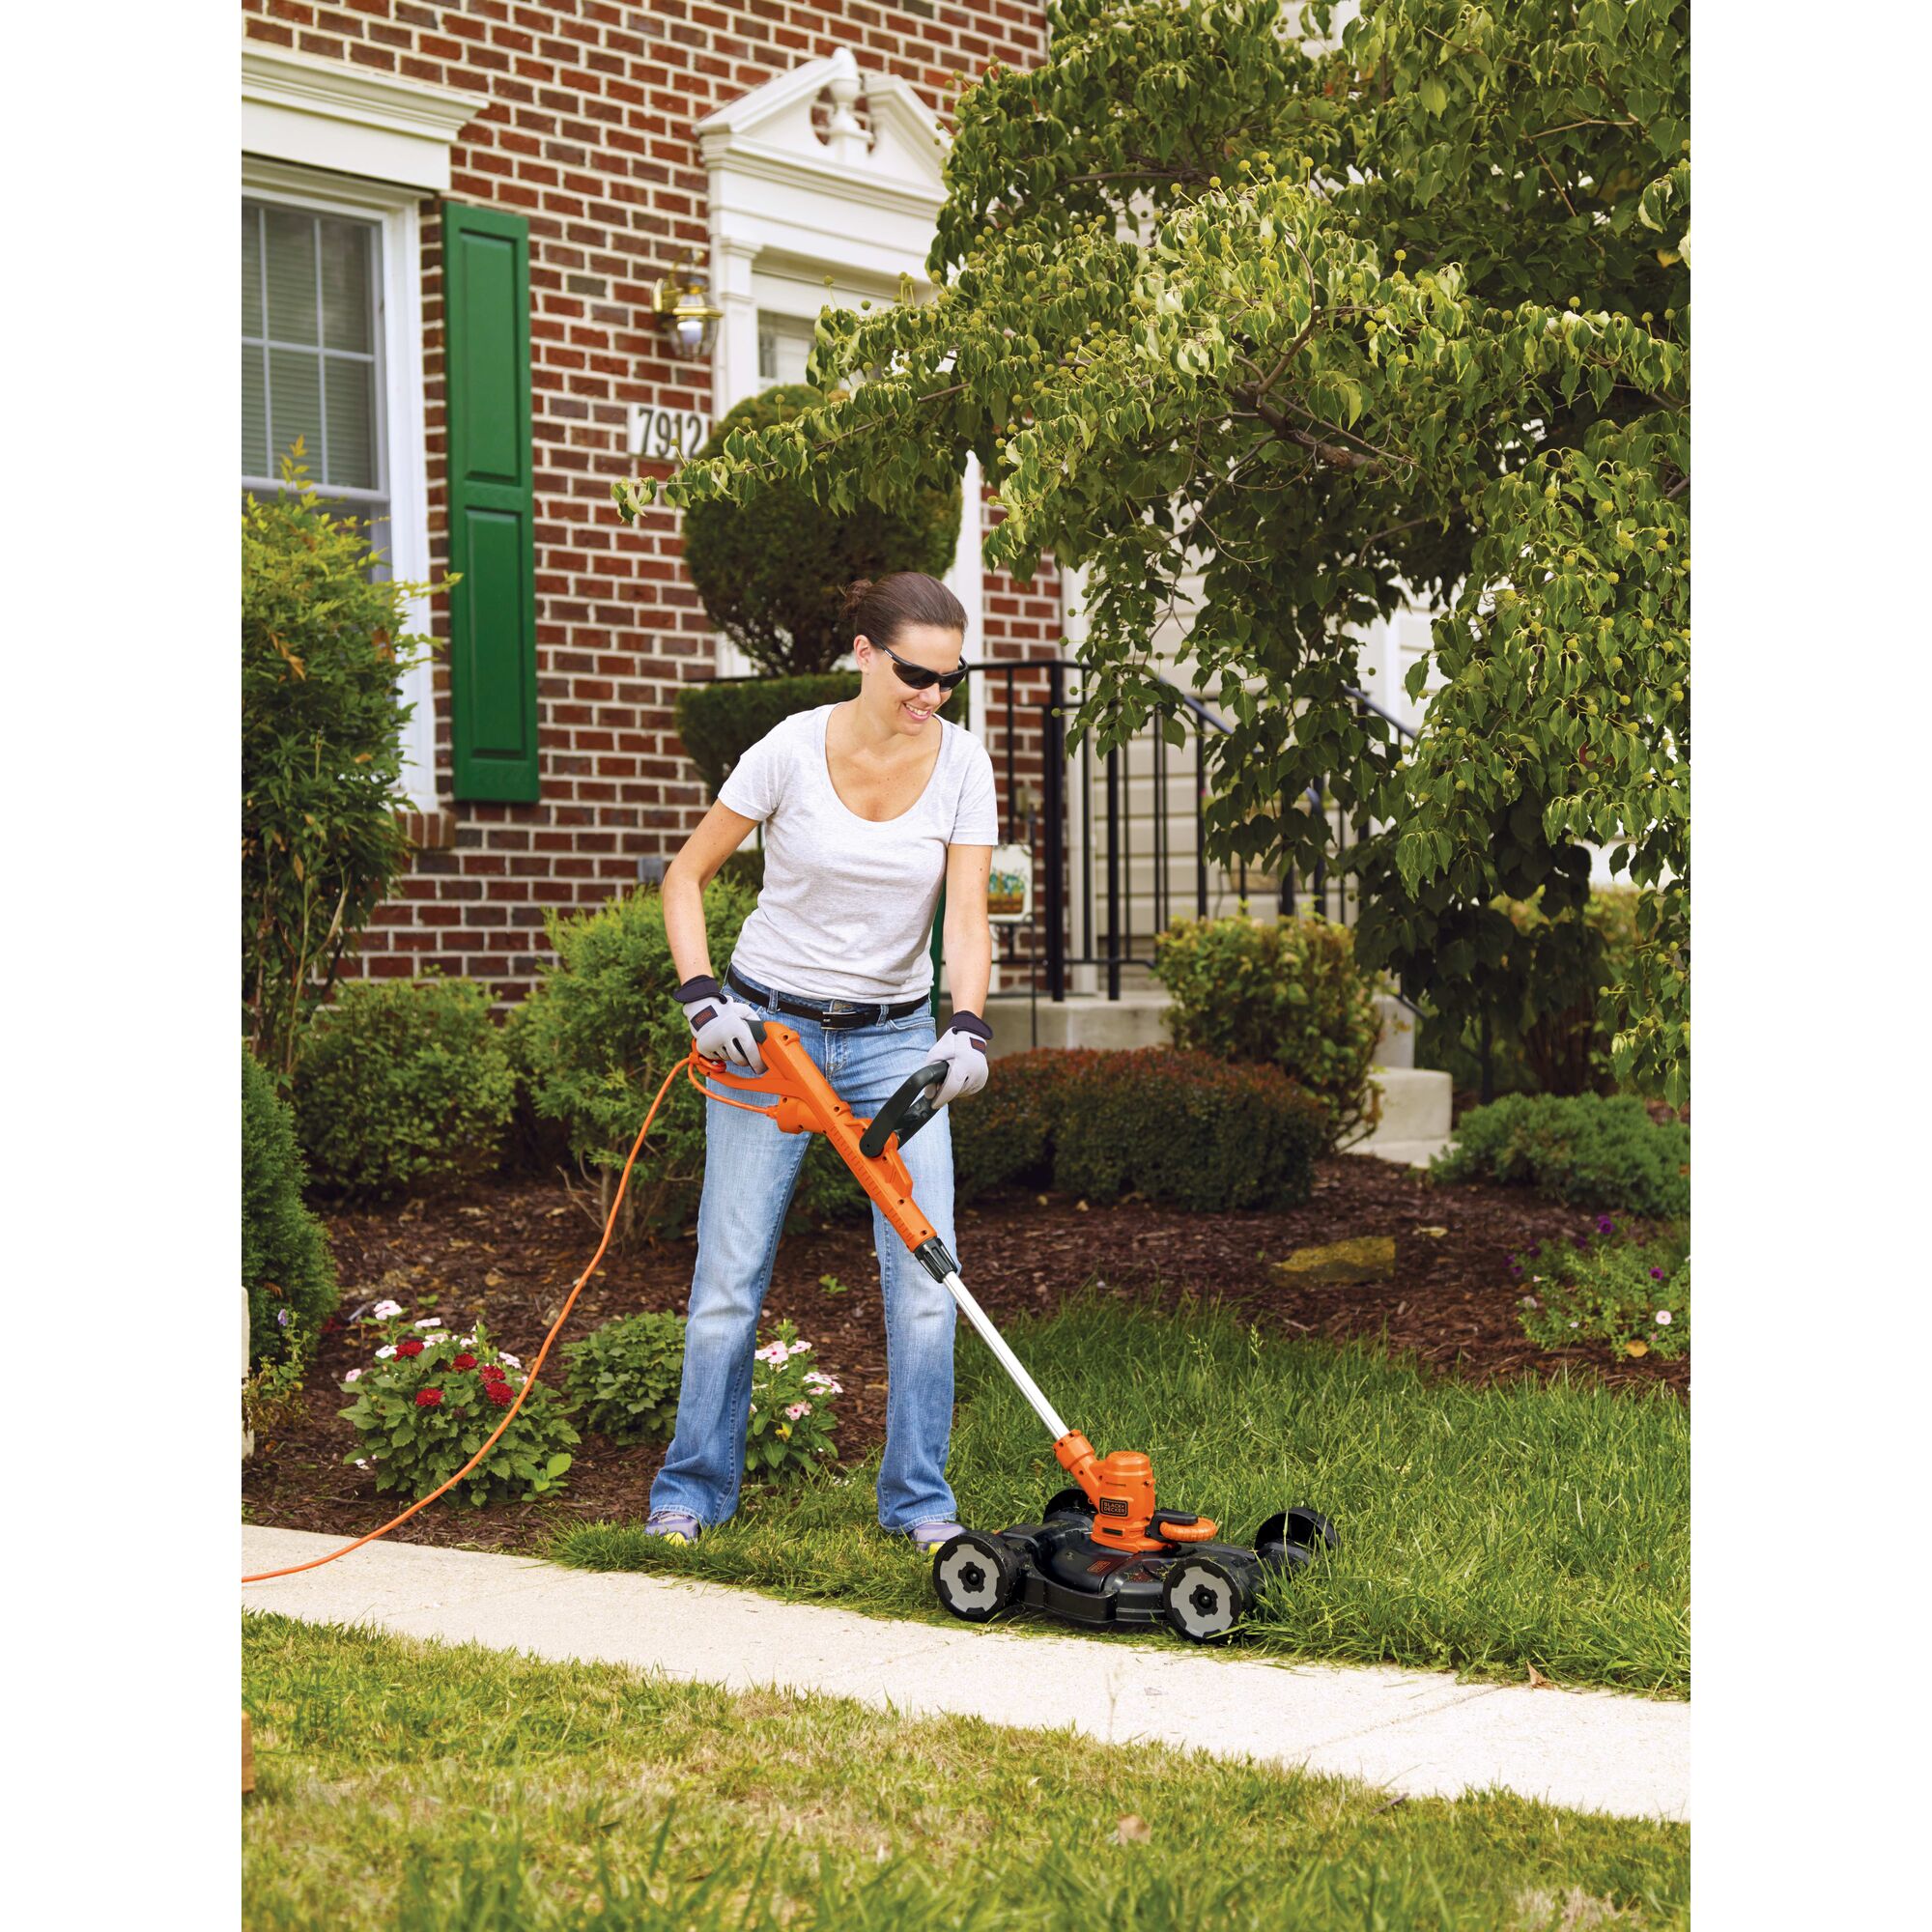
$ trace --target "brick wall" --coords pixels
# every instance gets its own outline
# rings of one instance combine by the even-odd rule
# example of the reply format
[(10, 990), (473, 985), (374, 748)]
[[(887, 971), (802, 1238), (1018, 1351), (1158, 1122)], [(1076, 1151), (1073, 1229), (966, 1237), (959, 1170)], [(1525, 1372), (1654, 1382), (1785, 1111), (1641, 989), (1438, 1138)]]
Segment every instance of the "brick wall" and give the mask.
[[(648, 288), (686, 252), (708, 258), (706, 179), (691, 129), (708, 112), (803, 62), (849, 45), (863, 68), (908, 78), (943, 117), (957, 75), (977, 76), (992, 59), (1022, 68), (1038, 60), (1046, 33), (1040, 0), (907, 0), (872, 6), (858, 0), (651, 0), (643, 7), (581, 0), (418, 5), (412, 0), (243, 0), (247, 39), (490, 97), (453, 148), (451, 198), (519, 213), (530, 221), (538, 673), (542, 799), (532, 806), (460, 804), (412, 829), (420, 841), (412, 874), (362, 939), (361, 971), (400, 977), (431, 967), (490, 982), (504, 998), (521, 996), (542, 956), (544, 908), (596, 903), (636, 882), (639, 858), (671, 851), (704, 810), (703, 791), (673, 732), (672, 704), (682, 684), (712, 669), (712, 634), (681, 565), (676, 517), (661, 510), (629, 528), (614, 514), (609, 486), (636, 467), (624, 448), (630, 406), (709, 411), (709, 368), (671, 361), (648, 311)], [(446, 567), (442, 317), (439, 225), (425, 220), (423, 279), (431, 542), (438, 572)], [(984, 637), (993, 657), (1045, 654), (1059, 635), (1058, 588), (1048, 566), (1027, 586), (988, 574)], [(447, 668), (438, 666), (439, 792), (449, 795)], [(1004, 781), (1004, 748), (990, 746)]]

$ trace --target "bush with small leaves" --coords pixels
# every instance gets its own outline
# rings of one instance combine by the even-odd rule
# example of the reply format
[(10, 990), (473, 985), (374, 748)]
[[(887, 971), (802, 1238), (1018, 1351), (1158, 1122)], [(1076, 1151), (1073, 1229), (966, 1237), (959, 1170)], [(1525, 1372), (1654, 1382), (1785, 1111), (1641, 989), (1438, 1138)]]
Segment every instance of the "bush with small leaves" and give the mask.
[(1430, 1172), (1440, 1181), (1491, 1180), (1530, 1186), (1545, 1197), (1570, 1206), (1660, 1218), (1680, 1217), (1690, 1212), (1690, 1129), (1679, 1122), (1654, 1122), (1642, 1101), (1632, 1095), (1511, 1095), (1464, 1114), (1457, 1124), (1455, 1145), (1435, 1159)]
[(334, 1264), (322, 1224), (302, 1201), (306, 1172), (298, 1144), (294, 1113), (276, 1090), (272, 1076), (244, 1046), (242, 1054), (242, 1273), (249, 1303), (250, 1365), (288, 1362), (297, 1357), (297, 1336), (313, 1336), (338, 1301)]
[(675, 1314), (645, 1312), (611, 1321), (564, 1350), (566, 1389), (583, 1425), (619, 1443), (669, 1438), (674, 1430), (685, 1342), (684, 1320)]
[(497, 1167), (514, 1103), (515, 1082), (501, 1035), (491, 1019), (491, 998), (478, 984), (459, 980), (428, 979), (414, 982), (354, 983), (313, 1017), (297, 1060), (296, 1105), (303, 1146), (318, 1185), (339, 1195), (373, 1201), (447, 1189)]
[(1350, 929), (1317, 917), (1256, 923), (1244, 914), (1222, 919), (1180, 922), (1155, 938), (1154, 975), (1173, 997), (1169, 1016), (1174, 1044), (1236, 1063), (1275, 1066), (1322, 1104), (1330, 1148), (1369, 1131), (1379, 1117), (1379, 1093), (1369, 1081), (1380, 1026), (1373, 978), (1355, 964)]

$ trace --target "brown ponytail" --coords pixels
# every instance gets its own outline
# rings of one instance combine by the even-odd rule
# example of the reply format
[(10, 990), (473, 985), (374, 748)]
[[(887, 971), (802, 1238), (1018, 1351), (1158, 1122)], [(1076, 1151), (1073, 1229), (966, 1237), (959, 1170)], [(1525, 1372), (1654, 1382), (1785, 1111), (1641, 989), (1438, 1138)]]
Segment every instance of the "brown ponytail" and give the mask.
[(892, 646), (906, 626), (921, 625), (958, 631), (963, 637), (967, 627), (966, 611), (952, 591), (940, 581), (921, 572), (896, 572), (878, 580), (859, 579), (847, 587), (842, 604), (842, 624), (849, 641), (862, 634), (877, 645)]

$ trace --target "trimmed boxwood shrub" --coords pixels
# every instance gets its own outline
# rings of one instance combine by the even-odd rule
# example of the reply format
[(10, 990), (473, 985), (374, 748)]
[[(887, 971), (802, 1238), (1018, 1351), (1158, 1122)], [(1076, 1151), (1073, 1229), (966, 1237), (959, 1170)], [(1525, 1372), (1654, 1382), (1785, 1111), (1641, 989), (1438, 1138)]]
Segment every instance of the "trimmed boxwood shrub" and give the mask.
[(1067, 1082), (1060, 1096), (1052, 1164), (1057, 1187), (1091, 1200), (1109, 1201), (1135, 1192), (1153, 1204), (1202, 1211), (1300, 1205), (1310, 1196), (1315, 1162), (1326, 1144), (1329, 1118), (1321, 1103), (1275, 1068), (1263, 1064), (1231, 1064), (1198, 1053), (1151, 1048), (1098, 1054)]
[(962, 1204), (1000, 1185), (1023, 1182), (1044, 1184), (1051, 1180), (1054, 1138), (1065, 1092), (1073, 1080), (1100, 1055), (1094, 1050), (1043, 1048), (999, 1058), (991, 1067), (988, 1083), (979, 1094), (955, 1102), (948, 1109), (954, 1156), (956, 1199)]
[(1169, 1020), (1175, 1044), (1235, 1063), (1273, 1065), (1322, 1105), (1331, 1149), (1372, 1127), (1379, 1117), (1379, 1093), (1369, 1081), (1380, 1026), (1373, 978), (1356, 965), (1350, 929), (1320, 918), (1285, 918), (1264, 923), (1239, 915), (1215, 920), (1180, 922), (1156, 938), (1154, 975), (1172, 997)]
[(1575, 1207), (1658, 1218), (1676, 1218), (1690, 1211), (1690, 1130), (1682, 1122), (1654, 1122), (1642, 1101), (1632, 1095), (1512, 1095), (1466, 1113), (1458, 1123), (1456, 1144), (1432, 1163), (1435, 1179), (1452, 1181), (1487, 1179), (1529, 1186), (1548, 1198)]
[(1323, 1150), (1327, 1122), (1321, 1105), (1275, 1068), (1263, 1065), (1233, 1065), (1200, 1053), (1151, 1047), (1133, 1051), (1037, 1051), (1000, 1060), (985, 1090), (952, 1108), (959, 1197), (964, 1201), (1000, 1184), (1043, 1181), (1091, 1201), (1111, 1201), (1133, 1192), (1154, 1204), (1202, 1211), (1298, 1205), (1310, 1195), (1315, 1161)]
[[(647, 888), (616, 898), (595, 912), (547, 915), (547, 935), (557, 956), (511, 1022), (515, 1050), (536, 1115), (563, 1125), (573, 1157), (598, 1175), (607, 1199), (664, 1075), (691, 1047), (690, 1028), (673, 997), (678, 980), (666, 935), (661, 895)], [(686, 1228), (695, 1217), (703, 1173), (705, 1107), (682, 1080), (668, 1092), (633, 1176), (620, 1233)], [(815, 1219), (858, 1209), (864, 1198), (846, 1169), (820, 1144), (809, 1151), (793, 1205), (802, 1217)], [(723, 967), (756, 898), (753, 889), (721, 874), (704, 891), (705, 921), (714, 962)]]
[(302, 1144), (318, 1185), (344, 1196), (376, 1200), (449, 1187), (496, 1167), (514, 1104), (514, 1081), (505, 1045), (491, 1017), (491, 998), (480, 986), (459, 980), (429, 979), (413, 982), (362, 982), (347, 986), (335, 1002), (316, 1014), (301, 1046), (296, 1076), (296, 1106)]
[[(719, 499), (691, 503), (683, 514), (684, 563), (710, 617), (766, 672), (782, 675), (824, 671), (850, 648), (840, 619), (844, 592), (852, 581), (908, 569), (941, 577), (954, 558), (964, 495), (957, 475), (933, 472), (907, 486), (894, 484), (883, 502), (864, 499), (838, 511), (817, 500), (808, 477), (773, 479), (744, 503)], [(778, 385), (740, 402), (721, 419), (697, 455), (700, 460), (724, 454), (728, 440), (744, 432), (767, 429), (825, 404), (825, 393), (808, 384)]]
[(311, 1340), (339, 1298), (334, 1266), (322, 1224), (302, 1202), (305, 1176), (292, 1110), (277, 1092), (271, 1075), (243, 1048), (242, 1094), (242, 1271), (249, 1304), (251, 1366), (288, 1359), (287, 1327)]

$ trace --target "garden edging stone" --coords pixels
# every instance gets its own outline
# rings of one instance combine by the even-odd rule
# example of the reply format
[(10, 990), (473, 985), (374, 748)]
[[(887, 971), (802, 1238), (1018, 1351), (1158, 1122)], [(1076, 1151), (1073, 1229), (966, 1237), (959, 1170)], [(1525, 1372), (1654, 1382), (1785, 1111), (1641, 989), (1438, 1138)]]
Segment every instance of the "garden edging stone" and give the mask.
[[(1451, 1797), (1499, 1787), (1569, 1808), (1688, 1821), (1690, 1705), (1610, 1692), (1462, 1683), (1446, 1672), (1268, 1662), (1233, 1653), (1118, 1647), (1090, 1637), (893, 1621), (828, 1606), (787, 1603), (730, 1586), (629, 1573), (586, 1573), (525, 1557), (382, 1542), (335, 1564), (243, 1589), (243, 1607), (318, 1623), (372, 1625), (400, 1634), (524, 1652), (544, 1660), (612, 1662), (737, 1690), (772, 1686), (847, 1696), (907, 1716), (968, 1715), (1021, 1728), (1067, 1727), (1109, 1743), (1154, 1742), (1362, 1779), (1403, 1797)], [(242, 1533), (244, 1572), (307, 1561), (340, 1545), (336, 1536), (247, 1525)]]

